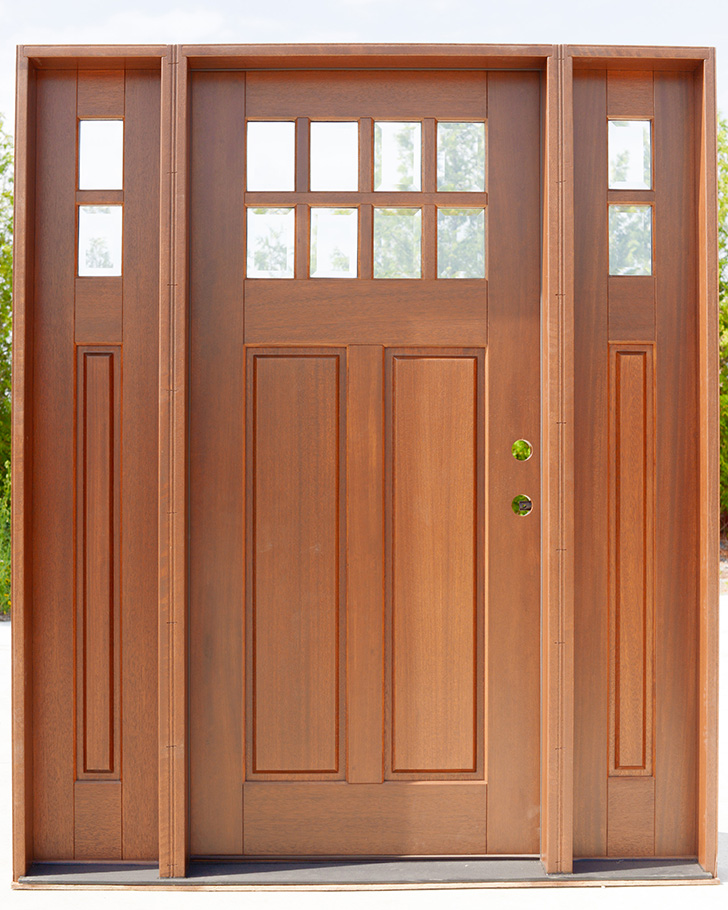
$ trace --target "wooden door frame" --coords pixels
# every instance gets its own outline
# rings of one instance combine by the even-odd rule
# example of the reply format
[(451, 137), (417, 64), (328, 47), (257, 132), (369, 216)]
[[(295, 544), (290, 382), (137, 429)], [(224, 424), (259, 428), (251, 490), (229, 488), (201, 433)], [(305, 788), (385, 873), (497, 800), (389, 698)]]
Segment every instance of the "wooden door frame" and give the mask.
[(160, 316), (158, 561), (159, 697), (159, 876), (184, 877), (189, 853), (187, 705), (187, 389), (188, 87), (190, 70), (255, 68), (530, 69), (542, 71), (542, 437), (542, 741), (541, 858), (547, 872), (570, 872), (573, 863), (574, 571), (573, 543), (574, 441), (574, 293), (572, 80), (575, 68), (693, 71), (699, 123), (695, 138), (698, 157), (699, 490), (699, 694), (699, 862), (715, 876), (717, 847), (718, 529), (718, 451), (717, 206), (715, 56), (710, 48), (592, 47), (544, 45), (300, 45), (162, 46), (27, 46), (18, 48), (17, 71), (12, 467), (13, 499), (13, 880), (25, 874), (33, 858), (31, 649), (32, 621), (30, 524), (33, 405), (33, 285), (35, 73), (45, 68), (118, 69), (140, 67), (161, 70)]

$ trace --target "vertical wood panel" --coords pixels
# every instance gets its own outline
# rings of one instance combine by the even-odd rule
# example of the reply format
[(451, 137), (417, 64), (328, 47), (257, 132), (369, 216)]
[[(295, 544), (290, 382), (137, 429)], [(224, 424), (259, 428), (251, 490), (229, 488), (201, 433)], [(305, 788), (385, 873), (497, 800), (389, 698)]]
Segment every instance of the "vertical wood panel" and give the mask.
[(248, 588), (249, 668), (249, 774), (284, 774), (341, 776), (340, 752), (343, 738), (340, 728), (340, 679), (343, 620), (340, 588), (344, 580), (340, 565), (344, 476), (344, 353), (335, 349), (282, 350), (266, 353), (251, 349), (248, 356), (247, 451), (249, 491), (250, 579)]
[(383, 780), (384, 598), (384, 530), (383, 446), (384, 424), (383, 406), (384, 364), (382, 347), (375, 345), (353, 345), (348, 350), (347, 403), (347, 545), (348, 556), (347, 579), (347, 780), (351, 783), (378, 783)]
[(120, 648), (119, 577), (120, 563), (119, 504), (120, 432), (120, 350), (78, 348), (77, 375), (77, 547), (77, 649), (76, 660), (78, 679), (76, 694), (78, 743), (77, 774), (120, 773)]
[(654, 681), (653, 677), (654, 627), (654, 446), (653, 354), (651, 346), (610, 345), (610, 727), (610, 774), (652, 774)]
[[(540, 522), (540, 358), (515, 356), (517, 351), (540, 349), (540, 244), (541, 240), (540, 145), (540, 80), (534, 73), (489, 73), (488, 78), (488, 185), (489, 189), (488, 236), (488, 645), (488, 851), (496, 853), (534, 853), (539, 851), (540, 803), (540, 697), (541, 685)], [(536, 447), (534, 457), (523, 463), (514, 459), (510, 448), (517, 438), (528, 438)], [(514, 495), (529, 494), (535, 506), (526, 519), (515, 516), (510, 507)]]
[(575, 333), (574, 454), (575, 476), (575, 589), (575, 665), (574, 856), (605, 856), (607, 851), (608, 697), (608, 487), (604, 481), (609, 472), (608, 449), (608, 244), (606, 215), (607, 159), (607, 103), (606, 72), (580, 72), (574, 76), (574, 232), (575, 240), (574, 313)]
[(390, 566), (390, 597), (388, 607), (388, 677), (391, 687), (387, 777), (402, 772), (474, 772), (478, 770), (477, 711), (480, 702), (477, 657), (479, 598), (478, 522), (481, 515), (477, 457), (480, 451), (478, 409), (478, 357), (470, 355), (452, 356), (423, 351), (408, 357), (403, 352), (390, 354), (387, 399), (389, 409), (388, 472), (388, 495)]
[(160, 199), (160, 72), (126, 70), (125, 122), (123, 326), (122, 491), (122, 658), (123, 846), (124, 860), (156, 860), (159, 849), (158, 805), (158, 715), (157, 692), (158, 664), (157, 570), (158, 522), (150, 503), (157, 502), (158, 396), (149, 393), (159, 382), (159, 216), (150, 200)]
[(245, 218), (242, 204), (244, 151), (240, 137), (245, 114), (245, 75), (238, 73), (197, 73), (191, 81), (190, 306), (190, 780), (191, 846), (192, 854), (241, 854), (243, 832), (241, 789), (244, 772), (243, 628), (244, 608), (244, 376), (243, 351), (244, 309), (242, 302), (244, 246), (240, 237)]
[(56, 71), (37, 75), (36, 227), (34, 358), (33, 469), (34, 492), (32, 514), (33, 566), (33, 649), (34, 859), (73, 859), (74, 717), (73, 694), (74, 686), (74, 425), (74, 317), (73, 296), (75, 265), (76, 73)]
[(12, 640), (12, 773), (13, 881), (24, 875), (33, 856), (33, 814), (32, 605), (32, 459), (34, 262), (33, 229), (35, 214), (35, 181), (36, 87), (35, 73), (20, 46), (17, 51), (17, 79), (14, 188), (15, 192), (14, 237), (11, 445), (12, 502), (11, 581), (13, 619)]
[(188, 336), (187, 161), (188, 117), (187, 61), (177, 46), (169, 46), (161, 64), (161, 126), (159, 379), (158, 514), (158, 647), (159, 851), (160, 878), (185, 875), (189, 838), (188, 798), (188, 516), (187, 493), (188, 460), (187, 359)]
[(609, 117), (615, 118), (622, 117), (631, 117), (650, 118), (654, 112), (653, 73), (649, 71), (629, 71), (609, 70), (607, 74), (607, 110)]
[(700, 148), (698, 200), (699, 285), (698, 324), (700, 452), (699, 473), (700, 569), (699, 696), (698, 813), (698, 858), (703, 868), (716, 876), (718, 838), (717, 825), (718, 798), (719, 582), (719, 556), (715, 546), (720, 524), (719, 487), (719, 390), (718, 291), (717, 224), (716, 85), (715, 49), (710, 49), (704, 65), (695, 73), (696, 106), (701, 115), (696, 118), (696, 140)]
[(655, 815), (655, 855), (696, 855), (697, 846), (697, 739), (698, 525), (697, 314), (696, 249), (697, 235), (692, 80), (692, 75), (656, 72), (655, 77), (655, 253), (657, 284), (656, 327), (658, 369), (656, 388), (657, 422), (657, 503), (670, 503), (669, 519), (656, 523), (656, 680), (655, 733), (656, 761)]

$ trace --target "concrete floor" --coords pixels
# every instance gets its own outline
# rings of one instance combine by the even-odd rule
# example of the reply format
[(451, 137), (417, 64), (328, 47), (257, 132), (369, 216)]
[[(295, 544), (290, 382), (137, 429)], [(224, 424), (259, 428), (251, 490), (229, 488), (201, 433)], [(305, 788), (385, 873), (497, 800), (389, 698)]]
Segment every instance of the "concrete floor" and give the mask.
[[(52, 907), (61, 908), (132, 907), (141, 910), (140, 906), (198, 907), (204, 902), (221, 910), (244, 903), (254, 909), (291, 907), (295, 910), (331, 910), (341, 907), (368, 910), (452, 908), (466, 910), (488, 904), (488, 908), (538, 908), (568, 910), (572, 907), (640, 909), (690, 906), (690, 910), (712, 907), (728, 907), (728, 885), (664, 885), (646, 888), (603, 887), (502, 889), (411, 890), (327, 892), (266, 890), (252, 892), (158, 891), (11, 891), (11, 830), (10, 655), (11, 623), (0, 623), (0, 905), (3, 909)], [(728, 883), (728, 594), (721, 597), (721, 745), (720, 770), (722, 783), (719, 812), (720, 844), (719, 877)]]

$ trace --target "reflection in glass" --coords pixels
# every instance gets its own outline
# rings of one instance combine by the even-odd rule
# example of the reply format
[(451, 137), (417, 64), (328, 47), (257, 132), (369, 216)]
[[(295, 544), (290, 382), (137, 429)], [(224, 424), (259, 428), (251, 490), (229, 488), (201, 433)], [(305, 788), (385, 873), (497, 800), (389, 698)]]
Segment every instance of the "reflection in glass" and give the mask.
[(295, 210), (291, 208), (247, 208), (247, 278), (294, 278), (295, 226)]
[(112, 277), (122, 275), (122, 205), (108, 205), (106, 206), (79, 206), (78, 227), (78, 275), (82, 277), (97, 276)]
[(623, 275), (652, 275), (652, 208), (648, 205), (609, 205), (609, 274), (614, 276)]
[(438, 265), (437, 270), (438, 278), (485, 278), (485, 220), (484, 209), (446, 209), (440, 208), (437, 213), (438, 231)]
[(513, 443), (511, 450), (514, 458), (519, 461), (525, 461), (531, 458), (533, 451), (531, 443), (524, 439), (519, 439)]
[(609, 189), (651, 189), (651, 121), (634, 120), (630, 121), (620, 120), (610, 120), (608, 127)]
[(310, 239), (310, 277), (315, 278), (357, 278), (358, 229), (358, 210), (354, 208), (320, 208), (316, 207), (311, 209)]
[(123, 188), (123, 120), (80, 120), (79, 125), (79, 190), (118, 190)]
[(295, 187), (295, 122), (279, 122), (249, 121), (247, 125), (247, 176), (246, 183), (248, 191), (293, 191)]
[(310, 191), (358, 191), (358, 122), (312, 122), (310, 126)]
[(377, 121), (374, 125), (375, 154), (374, 159), (374, 190), (379, 191), (421, 191), (421, 122), (405, 122)]
[(483, 192), (485, 188), (485, 124), (481, 122), (440, 122), (437, 126), (437, 191)]
[(526, 517), (532, 511), (533, 505), (532, 500), (527, 495), (519, 494), (513, 498), (511, 505), (513, 512), (520, 517)]
[(373, 278), (421, 278), (421, 210), (404, 208), (374, 208), (373, 225)]

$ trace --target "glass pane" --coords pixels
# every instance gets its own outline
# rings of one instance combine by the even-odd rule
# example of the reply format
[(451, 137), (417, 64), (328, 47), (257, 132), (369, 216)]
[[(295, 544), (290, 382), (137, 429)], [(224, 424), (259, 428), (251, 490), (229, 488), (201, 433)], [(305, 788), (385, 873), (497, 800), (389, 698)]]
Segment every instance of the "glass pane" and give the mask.
[(294, 278), (295, 226), (295, 210), (291, 208), (247, 208), (247, 278)]
[(421, 191), (421, 122), (397, 122), (381, 121), (374, 124), (375, 152), (374, 189), (378, 191)]
[(609, 165), (609, 189), (651, 189), (651, 121), (634, 121), (610, 120), (608, 128)]
[(609, 205), (609, 275), (652, 275), (652, 207), (647, 205)]
[(374, 208), (373, 229), (373, 278), (421, 278), (421, 210), (402, 208)]
[(310, 126), (310, 190), (315, 191), (358, 191), (358, 122), (312, 122)]
[(247, 191), (293, 191), (295, 187), (295, 122), (266, 122), (250, 121), (247, 125)]
[(485, 278), (485, 218), (484, 209), (438, 209), (438, 278)]
[(438, 191), (482, 192), (485, 188), (485, 124), (469, 122), (440, 122), (437, 126), (437, 169)]
[(311, 208), (310, 245), (310, 274), (312, 278), (357, 278), (358, 229), (358, 210), (354, 208), (317, 208)]
[(79, 206), (78, 244), (78, 275), (82, 277), (93, 276), (109, 277), (122, 275), (122, 205), (109, 205), (107, 206)]
[(79, 190), (116, 190), (123, 189), (123, 120), (80, 120), (79, 125)]

